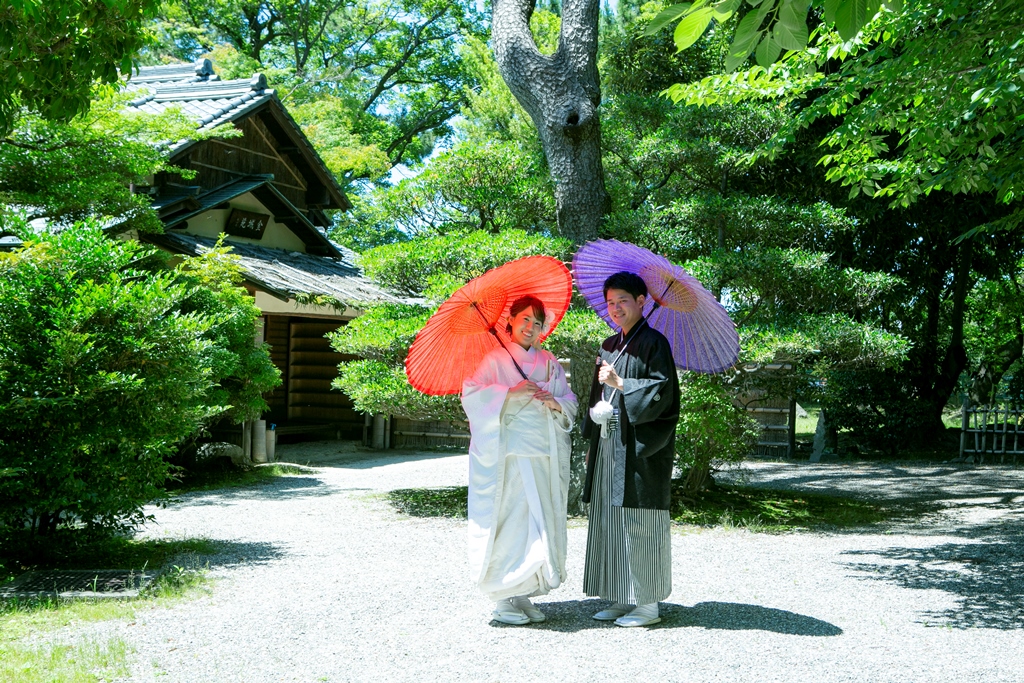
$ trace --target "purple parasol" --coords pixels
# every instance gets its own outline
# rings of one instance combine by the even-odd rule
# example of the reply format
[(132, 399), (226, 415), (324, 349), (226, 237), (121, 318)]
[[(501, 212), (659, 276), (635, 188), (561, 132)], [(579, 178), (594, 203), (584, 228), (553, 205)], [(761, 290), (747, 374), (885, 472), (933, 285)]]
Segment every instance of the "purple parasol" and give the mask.
[(603, 288), (604, 281), (614, 273), (626, 271), (638, 274), (646, 283), (650, 294), (643, 310), (649, 324), (666, 336), (671, 346), (676, 366), (683, 369), (708, 373), (718, 373), (736, 364), (739, 352), (739, 341), (735, 326), (724, 308), (698, 280), (665, 258), (638, 246), (613, 240), (600, 240), (584, 244), (573, 257), (573, 272), (577, 287), (591, 307), (615, 330), (608, 313)]

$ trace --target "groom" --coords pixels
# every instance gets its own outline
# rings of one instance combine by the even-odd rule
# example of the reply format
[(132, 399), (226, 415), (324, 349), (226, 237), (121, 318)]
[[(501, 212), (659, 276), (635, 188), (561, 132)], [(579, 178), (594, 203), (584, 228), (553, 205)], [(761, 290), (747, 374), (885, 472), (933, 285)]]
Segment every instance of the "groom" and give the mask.
[(594, 619), (612, 621), (623, 627), (647, 626), (660, 622), (658, 603), (671, 593), (671, 548), (669, 512), (676, 426), (679, 417), (680, 391), (669, 341), (645, 322), (642, 311), (649, 294), (644, 280), (634, 273), (619, 272), (606, 279), (603, 288), (610, 318), (622, 330), (604, 341), (591, 389), (590, 410), (584, 422), (583, 437), (591, 439), (583, 500), (590, 504), (583, 592), (615, 602), (611, 607), (595, 614)]

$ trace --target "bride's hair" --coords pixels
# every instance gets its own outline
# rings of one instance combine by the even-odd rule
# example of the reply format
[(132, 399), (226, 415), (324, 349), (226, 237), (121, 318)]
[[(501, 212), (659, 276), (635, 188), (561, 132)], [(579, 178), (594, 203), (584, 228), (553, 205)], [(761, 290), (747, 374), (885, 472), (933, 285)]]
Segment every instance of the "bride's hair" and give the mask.
[(532, 307), (534, 316), (543, 326), (546, 319), (546, 314), (543, 303), (538, 298), (531, 295), (524, 295), (513, 302), (510, 309), (509, 317), (509, 321), (506, 327), (506, 332), (510, 335), (512, 331), (511, 320), (529, 307)]

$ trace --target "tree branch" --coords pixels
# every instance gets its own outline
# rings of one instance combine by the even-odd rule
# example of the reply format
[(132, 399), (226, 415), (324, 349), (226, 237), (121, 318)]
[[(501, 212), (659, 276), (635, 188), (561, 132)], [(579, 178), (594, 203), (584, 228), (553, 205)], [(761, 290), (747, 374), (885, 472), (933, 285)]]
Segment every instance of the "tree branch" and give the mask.
[(69, 141), (47, 147), (43, 147), (36, 143), (28, 143), (22, 142), (8, 138), (0, 139), (0, 143), (27, 150), (42, 153), (48, 153), (64, 149), (76, 147), (79, 143), (75, 141)]

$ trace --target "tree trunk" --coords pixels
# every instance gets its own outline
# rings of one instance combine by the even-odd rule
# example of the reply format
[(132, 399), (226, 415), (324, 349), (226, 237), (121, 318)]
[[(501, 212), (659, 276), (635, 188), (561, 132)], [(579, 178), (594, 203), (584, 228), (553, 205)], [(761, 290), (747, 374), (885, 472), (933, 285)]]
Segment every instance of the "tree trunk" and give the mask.
[[(922, 364), (921, 372), (932, 372), (931, 377), (923, 377), (919, 379), (923, 388), (919, 398), (925, 407), (924, 443), (940, 444), (947, 433), (942, 418), (942, 411), (955, 388), (961, 374), (967, 365), (967, 356), (964, 344), (964, 322), (967, 296), (972, 286), (971, 273), (973, 254), (973, 242), (966, 240), (960, 246), (953, 276), (951, 297), (952, 307), (950, 323), (950, 340), (939, 366)], [(929, 314), (938, 318), (938, 302)], [(931, 357), (937, 356), (938, 348), (937, 342)], [(933, 326), (929, 320), (929, 328), (937, 328), (937, 323)]]
[(576, 425), (572, 433), (572, 445), (568, 499), (568, 514), (581, 517), (586, 511), (582, 498), (586, 469), (586, 459), (590, 444), (588, 439), (582, 437), (582, 423), (588, 409), (588, 402), (594, 373), (596, 350), (590, 355), (570, 355), (570, 387), (579, 400), (579, 409), (577, 413)]
[(495, 0), (493, 7), (492, 36), (496, 61), (503, 79), (513, 94), (530, 116), (539, 133), (555, 188), (557, 218), (560, 234), (578, 244), (596, 237), (600, 220), (610, 210), (610, 200), (605, 187), (601, 156), (598, 106), (601, 98), (597, 62), (599, 4), (597, 0), (565, 0), (562, 7), (562, 22), (558, 49), (552, 56), (542, 55), (528, 27), (535, 3), (530, 0)]

